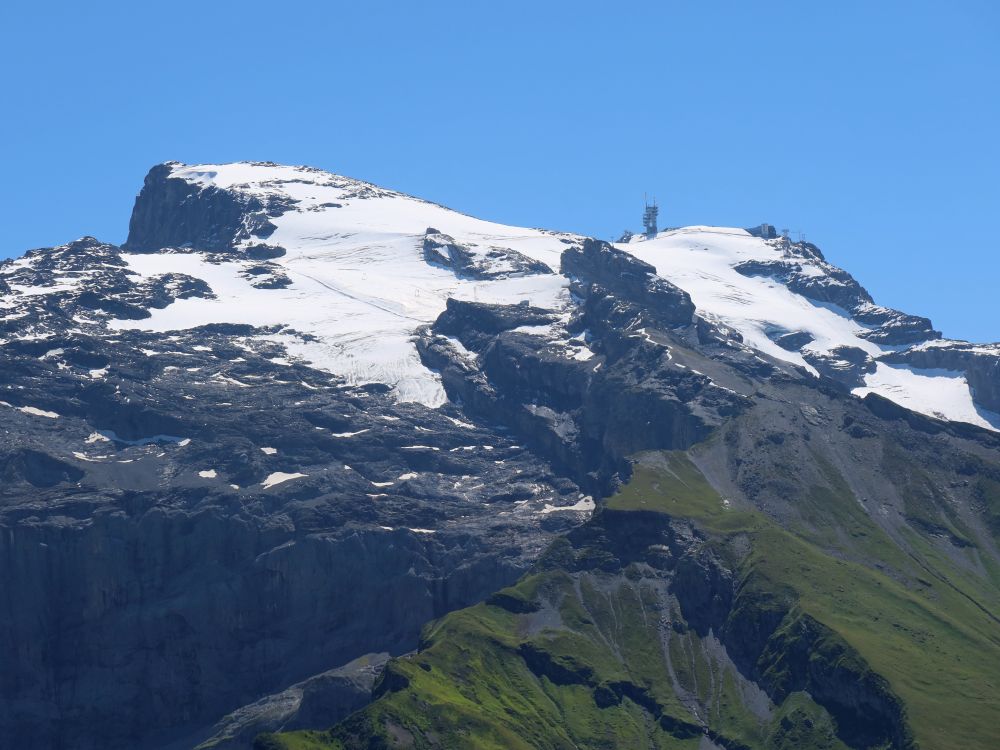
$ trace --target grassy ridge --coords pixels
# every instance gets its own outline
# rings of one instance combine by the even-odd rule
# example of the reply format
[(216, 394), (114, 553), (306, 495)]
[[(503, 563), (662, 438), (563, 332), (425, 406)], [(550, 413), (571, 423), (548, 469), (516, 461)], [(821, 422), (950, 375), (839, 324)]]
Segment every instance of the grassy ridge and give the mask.
[[(911, 544), (921, 552), (921, 562), (908, 555), (862, 512), (840, 477), (831, 476), (835, 490), (814, 488), (807, 494), (815, 504), (811, 513), (821, 531), (807, 536), (782, 530), (755, 511), (730, 511), (685, 454), (668, 454), (639, 466), (631, 483), (607, 504), (613, 508), (652, 508), (694, 519), (721, 538), (743, 530), (750, 536), (753, 553), (743, 565), (744, 575), (754, 575), (762, 588), (793, 590), (802, 610), (836, 631), (885, 678), (908, 706), (908, 715), (918, 742), (924, 747), (996, 747), (1000, 733), (995, 720), (1000, 711), (1000, 626), (961, 591), (967, 589), (992, 600), (991, 594), (916, 533), (911, 534)], [(823, 551), (829, 529), (852, 529), (854, 537), (863, 539), (865, 557), (872, 562), (918, 583), (911, 588), (869, 567), (838, 559)], [(936, 519), (941, 512), (923, 496), (922, 512)], [(927, 566), (938, 574), (929, 576)]]
[[(903, 705), (903, 735), (882, 745), (913, 740), (922, 748), (995, 749), (1000, 708), (1000, 630), (983, 604), (993, 600), (969, 573), (945, 557), (916, 530), (905, 550), (870, 520), (832, 467), (824, 467), (825, 484), (805, 489), (802, 505), (810, 523), (783, 529), (760, 512), (734, 508), (715, 490), (686, 453), (642, 456), (630, 483), (608, 501), (589, 532), (554, 544), (532, 575), (483, 604), (451, 614), (428, 627), (420, 653), (391, 662), (374, 704), (327, 732), (300, 732), (260, 738), (259, 748), (633, 748), (697, 748), (704, 731), (720, 746), (735, 748), (839, 748), (865, 746), (813, 695), (798, 690), (804, 669), (847, 686), (875, 686), (887, 706)], [(701, 546), (733, 572), (737, 592), (725, 627), (750, 630), (770, 616), (781, 621), (757, 660), (757, 685), (736, 667), (715, 636), (691, 624), (653, 544), (631, 562), (614, 543), (613, 523), (638, 540), (646, 528), (682, 518), (696, 529)], [(911, 512), (951, 534), (963, 535), (962, 521), (941, 511), (915, 473)], [(863, 555), (871, 564), (861, 565), (833, 552), (838, 546)]]

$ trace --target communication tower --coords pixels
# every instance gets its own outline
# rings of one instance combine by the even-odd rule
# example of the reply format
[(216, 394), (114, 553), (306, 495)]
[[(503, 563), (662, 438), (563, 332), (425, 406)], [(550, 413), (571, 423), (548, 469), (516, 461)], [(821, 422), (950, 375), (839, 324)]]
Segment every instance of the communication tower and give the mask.
[(648, 199), (645, 203), (645, 208), (643, 216), (643, 224), (646, 236), (651, 237), (657, 233), (657, 221), (659, 209), (654, 196), (653, 202), (649, 204)]

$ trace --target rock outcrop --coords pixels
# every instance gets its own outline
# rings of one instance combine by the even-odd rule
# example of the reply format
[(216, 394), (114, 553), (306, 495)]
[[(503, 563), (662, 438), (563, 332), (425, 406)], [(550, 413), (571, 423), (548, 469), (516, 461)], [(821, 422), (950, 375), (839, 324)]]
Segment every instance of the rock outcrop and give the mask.
[(856, 320), (869, 328), (863, 337), (874, 342), (889, 345), (904, 345), (941, 338), (941, 333), (933, 329), (931, 321), (923, 317), (911, 315), (875, 304), (871, 296), (852, 275), (826, 262), (818, 248), (810, 243), (791, 243), (783, 239), (772, 241), (783, 248), (785, 257), (779, 260), (747, 260), (735, 266), (735, 270), (746, 276), (763, 276), (772, 278), (788, 287), (792, 291), (816, 302), (835, 305), (845, 311)]
[(229, 253), (240, 242), (266, 239), (275, 229), (270, 219), (281, 215), (288, 204), (277, 197), (266, 200), (210, 186), (202, 186), (171, 176), (175, 162), (167, 162), (151, 169), (136, 200), (129, 226), (129, 232), (125, 247), (133, 252), (155, 252), (163, 248), (191, 248)]
[(423, 239), (423, 250), (424, 258), (429, 264), (449, 269), (460, 277), (476, 279), (494, 279), (539, 274), (551, 274), (552, 270), (545, 263), (532, 259), (513, 249), (491, 245), (484, 248), (475, 248), (458, 243), (451, 237), (432, 228), (428, 228)]
[(197, 744), (196, 750), (242, 750), (251, 746), (257, 736), (265, 732), (288, 731), (319, 726), (341, 719), (370, 703), (372, 690), (389, 657), (387, 653), (364, 655), (343, 666), (318, 674), (275, 694), (266, 696), (225, 716), (210, 730), (211, 736)]

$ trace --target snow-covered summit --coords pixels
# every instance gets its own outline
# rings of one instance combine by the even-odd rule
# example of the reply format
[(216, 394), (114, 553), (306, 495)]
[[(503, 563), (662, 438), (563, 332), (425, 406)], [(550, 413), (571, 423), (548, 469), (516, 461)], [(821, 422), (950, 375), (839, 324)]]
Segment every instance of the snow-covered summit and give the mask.
[[(41, 302), (31, 315), (25, 306), (50, 294), (78, 294), (85, 312), (74, 319), (77, 324), (115, 331), (177, 332), (209, 325), (241, 325), (253, 330), (244, 345), (277, 347), (284, 359), (310, 364), (346, 385), (385, 384), (399, 400), (438, 406), (447, 399), (439, 376), (422, 361), (414, 339), (446, 309), (448, 300), (529, 306), (550, 312), (555, 323), (532, 328), (579, 359), (587, 338), (569, 334), (566, 327), (578, 306), (570, 291), (572, 272), (561, 273), (565, 250), (582, 245), (582, 236), (484, 221), (408, 195), (317, 169), (255, 162), (192, 165), (170, 162), (152, 168), (136, 201), (127, 243), (119, 249), (89, 239), (0, 265), (1, 314), (10, 324), (25, 319), (23, 335), (46, 336), (42, 319), (55, 313)], [(649, 264), (658, 276), (689, 294), (699, 316), (736, 332), (747, 347), (816, 375), (832, 378), (861, 396), (873, 392), (924, 414), (1000, 430), (1000, 350), (941, 340), (929, 320), (879, 306), (851, 275), (829, 263), (815, 245), (759, 237), (744, 229), (694, 226), (631, 239), (614, 247)]]
[(945, 348), (956, 343), (943, 341), (928, 320), (876, 305), (868, 294), (849, 274), (827, 262), (815, 246), (781, 239), (765, 239), (738, 228), (692, 226), (661, 232), (652, 238), (638, 237), (618, 246), (657, 268), (658, 274), (688, 292), (701, 315), (738, 331), (746, 344), (773, 357), (802, 366), (814, 374), (829, 376), (847, 385), (859, 396), (874, 392), (918, 412), (945, 419), (967, 422), (985, 427), (1000, 428), (1000, 416), (975, 401), (965, 366), (925, 368), (908, 364), (899, 354), (910, 349)]
[[(238, 198), (243, 209), (226, 240), (247, 255), (132, 253), (125, 256), (130, 268), (145, 278), (172, 271), (206, 280), (215, 292), (215, 300), (182, 300), (141, 321), (120, 321), (114, 325), (164, 331), (212, 323), (244, 323), (282, 328), (275, 338), (286, 344), (290, 353), (355, 384), (375, 382), (390, 384), (400, 398), (436, 406), (446, 398), (436, 375), (421, 364), (411, 339), (418, 327), (433, 322), (444, 309), (448, 297), (496, 303), (525, 301), (547, 309), (565, 309), (569, 303), (565, 279), (553, 273), (569, 235), (502, 225), (476, 219), (419, 199), (312, 168), (253, 163), (189, 166), (168, 162), (168, 173), (144, 189), (147, 202), (162, 205), (162, 187), (185, 183), (192, 191), (191, 207), (198, 205), (197, 194), (217, 190)], [(468, 269), (450, 267), (430, 256), (429, 244), (441, 244), (442, 236), (470, 260)], [(127, 246), (151, 242), (134, 224)], [(521, 273), (510, 268), (511, 258), (527, 258)], [(145, 211), (142, 193), (137, 202), (136, 216)], [(192, 213), (191, 226), (203, 218)], [(254, 281), (267, 278), (264, 288)]]

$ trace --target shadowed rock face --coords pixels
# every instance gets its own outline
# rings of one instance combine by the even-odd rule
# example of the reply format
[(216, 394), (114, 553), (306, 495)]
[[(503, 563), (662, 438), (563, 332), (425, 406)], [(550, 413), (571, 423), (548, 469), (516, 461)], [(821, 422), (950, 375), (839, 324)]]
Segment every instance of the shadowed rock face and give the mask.
[(107, 328), (109, 320), (141, 318), (177, 299), (212, 298), (205, 281), (172, 274), (144, 281), (126, 268), (120, 248), (87, 238), (65, 247), (36, 251), (6, 276), (19, 288), (54, 287), (53, 294), (12, 296), (15, 311), (0, 326), (0, 404), (7, 443), (0, 453), (0, 557), (6, 564), (0, 583), (0, 735), (13, 746), (48, 748), (165, 747), (197, 735), (234, 709), (369, 652), (412, 650), (426, 621), (481, 598), (520, 575), (554, 535), (586, 517), (577, 486), (506, 434), (450, 405), (435, 409), (394, 400), (384, 385), (350, 386), (321, 371), (287, 361), (284, 346), (248, 336), (269, 333), (251, 326), (218, 324), (165, 335)]
[[(507, 426), (592, 493), (604, 494), (628, 473), (627, 455), (648, 448), (684, 448), (706, 437), (725, 417), (739, 412), (747, 402), (739, 394), (719, 386), (710, 377), (674, 363), (668, 346), (699, 337), (699, 326), (692, 323), (693, 309), (688, 296), (665, 281), (651, 278), (644, 263), (633, 267), (626, 255), (594, 241), (583, 248), (566, 250), (564, 261), (580, 280), (573, 289), (581, 299), (578, 317), (568, 327), (585, 333), (586, 347), (581, 340), (528, 334), (515, 329), (525, 325), (537, 325), (545, 319), (529, 307), (450, 302), (447, 311), (418, 339), (418, 349), (428, 366), (440, 372), (448, 395), (472, 413)], [(665, 330), (656, 342), (643, 331), (651, 316), (654, 321), (678, 321), (676, 331)], [(740, 368), (745, 365), (745, 352), (728, 351), (723, 355)], [(598, 283), (598, 278), (621, 290), (616, 296)], [(457, 335), (465, 352), (454, 347), (450, 335)], [(652, 309), (643, 305), (652, 299)]]
[(866, 352), (856, 347), (842, 346), (823, 353), (803, 351), (803, 357), (823, 375), (849, 388), (859, 387), (864, 384), (863, 376), (876, 370), (875, 361)]
[(587, 239), (580, 248), (571, 248), (563, 253), (561, 272), (588, 285), (594, 285), (633, 302), (644, 315), (651, 316), (656, 324), (670, 326), (686, 325), (692, 322), (694, 314), (694, 306), (688, 294), (682, 290), (657, 276), (653, 267), (602, 241)]
[[(275, 694), (266, 696), (227, 715), (210, 730), (210, 736), (198, 745), (198, 750), (238, 750), (251, 746), (256, 736), (264, 732), (284, 731), (321, 726), (345, 717), (369, 703), (372, 690), (389, 657), (387, 653), (365, 655), (343, 666), (314, 676)], [(177, 746), (190, 747), (195, 740), (187, 740)]]
[(155, 252), (166, 247), (179, 248), (191, 247), (208, 251), (231, 252), (235, 242), (250, 239), (266, 239), (275, 229), (269, 219), (281, 215), (287, 206), (274, 199), (266, 201), (213, 187), (203, 187), (169, 176), (175, 163), (167, 162), (151, 169), (136, 200), (129, 226), (129, 232), (125, 247), (131, 252)]
[[(558, 477), (510, 439), (463, 417), (460, 430), (448, 419), (458, 411), (399, 408), (382, 394), (333, 388), (306, 367), (294, 375), (307, 385), (273, 382), (289, 377), (256, 358), (218, 369), (234, 357), (224, 336), (201, 335), (218, 348), (153, 364), (131, 347), (156, 348), (151, 339), (109, 347), (111, 392), (63, 374), (55, 366), (28, 356), (5, 360), (4, 379), (22, 403), (59, 416), (50, 418), (5, 407), (5, 427), (22, 447), (0, 457), (4, 486), (0, 501), (0, 551), (7, 572), (0, 582), (0, 642), (5, 668), (0, 676), (0, 725), (5, 736), (32, 747), (154, 747), (177, 731), (209, 724), (237, 706), (364, 653), (383, 648), (398, 653), (414, 648), (423, 623), (515, 579), (552, 534), (581, 513), (538, 514), (544, 505), (577, 503), (574, 483)], [(268, 384), (267, 388), (200, 387), (196, 403), (182, 398), (193, 385), (170, 368), (226, 372), (225, 377)], [(407, 451), (416, 434), (427, 448)], [(293, 477), (268, 488), (275, 473)]]
[(72, 483), (78, 481), (84, 476), (84, 472), (71, 464), (58, 460), (47, 454), (40, 451), (22, 448), (0, 454), (0, 479), (9, 484), (24, 482), (38, 488), (52, 487), (62, 483)]
[(510, 248), (490, 246), (483, 255), (473, 253), (469, 248), (458, 243), (451, 237), (432, 228), (428, 228), (423, 239), (423, 254), (427, 263), (451, 270), (459, 277), (478, 279), (492, 279), (539, 274), (551, 274), (552, 270), (544, 263), (528, 257)]
[(479, 303), (449, 299), (445, 310), (434, 324), (435, 332), (457, 338), (467, 345), (479, 340), (483, 335), (491, 336), (523, 326), (542, 326), (552, 324), (556, 321), (556, 317), (552, 312), (524, 305), (498, 305)]

